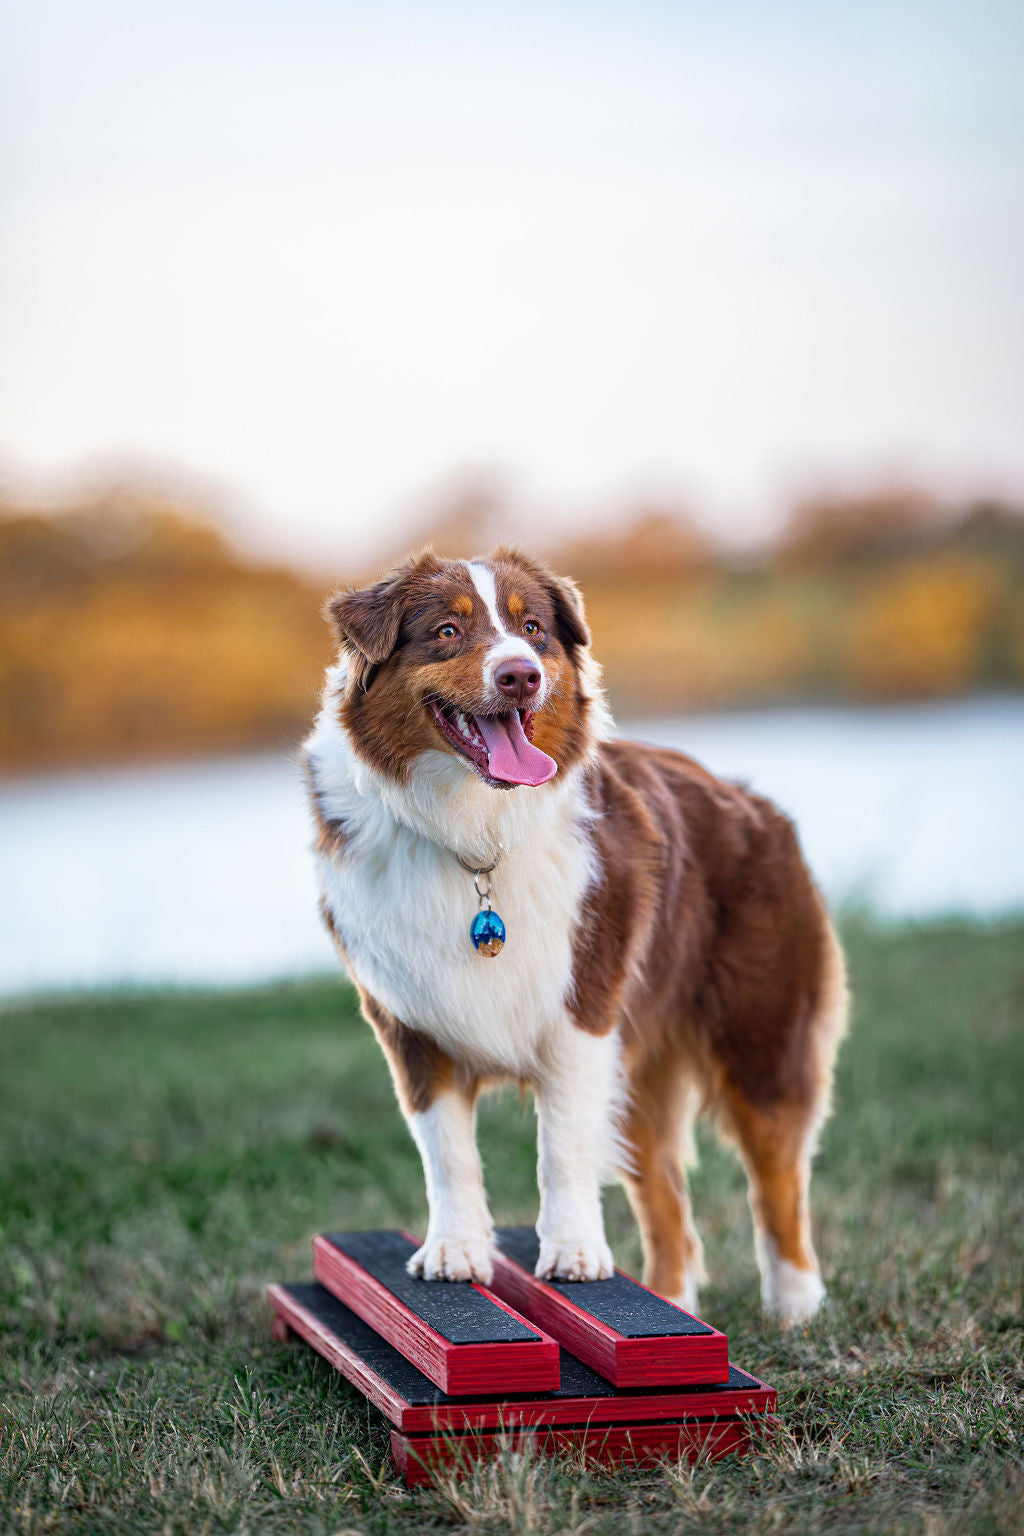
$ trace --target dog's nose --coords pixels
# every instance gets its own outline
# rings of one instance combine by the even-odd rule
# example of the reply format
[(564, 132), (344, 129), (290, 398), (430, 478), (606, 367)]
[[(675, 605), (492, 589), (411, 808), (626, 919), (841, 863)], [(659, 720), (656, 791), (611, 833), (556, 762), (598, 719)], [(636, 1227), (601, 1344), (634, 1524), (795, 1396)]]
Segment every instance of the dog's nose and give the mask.
[(501, 664), (496, 673), (495, 682), (499, 691), (519, 704), (523, 704), (536, 694), (540, 686), (541, 675), (537, 665), (525, 659), (516, 659)]

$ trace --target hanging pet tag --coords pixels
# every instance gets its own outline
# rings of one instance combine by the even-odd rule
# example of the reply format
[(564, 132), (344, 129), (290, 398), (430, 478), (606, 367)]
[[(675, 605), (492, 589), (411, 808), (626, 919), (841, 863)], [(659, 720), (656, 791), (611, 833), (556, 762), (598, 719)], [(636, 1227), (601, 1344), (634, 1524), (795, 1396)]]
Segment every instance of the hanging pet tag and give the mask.
[(474, 885), (478, 895), (480, 909), (471, 923), (470, 937), (477, 952), (488, 957), (495, 957), (504, 946), (506, 935), (504, 922), (491, 906), (490, 896), (491, 888), (490, 874), (495, 865), (487, 869), (474, 869)]
[(489, 957), (497, 955), (505, 943), (505, 926), (500, 916), (489, 907), (478, 912), (471, 925), (470, 933), (474, 945), (479, 952)]

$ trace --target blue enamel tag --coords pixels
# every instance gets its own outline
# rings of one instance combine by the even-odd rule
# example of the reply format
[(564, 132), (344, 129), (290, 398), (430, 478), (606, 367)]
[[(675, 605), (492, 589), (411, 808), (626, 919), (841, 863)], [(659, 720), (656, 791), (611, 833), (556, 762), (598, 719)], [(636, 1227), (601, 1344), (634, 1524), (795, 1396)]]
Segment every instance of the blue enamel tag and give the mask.
[(472, 942), (479, 953), (489, 957), (497, 955), (504, 946), (506, 935), (505, 925), (499, 915), (489, 907), (478, 912), (472, 922), (470, 931)]

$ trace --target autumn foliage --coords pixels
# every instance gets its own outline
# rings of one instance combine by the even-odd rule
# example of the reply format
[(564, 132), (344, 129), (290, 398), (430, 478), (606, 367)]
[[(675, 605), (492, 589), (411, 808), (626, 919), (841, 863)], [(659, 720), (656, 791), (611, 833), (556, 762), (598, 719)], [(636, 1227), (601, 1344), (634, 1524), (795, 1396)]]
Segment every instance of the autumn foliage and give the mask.
[(322, 593), (288, 569), (244, 564), (213, 529), (149, 497), (123, 497), (56, 516), (10, 515), (0, 520), (0, 755), (13, 767), (171, 754), (213, 752), (292, 742), (317, 703), (318, 676), (330, 647), (319, 609)]
[(954, 516), (911, 510), (899, 499), (889, 523), (884, 496), (866, 502), (826, 502), (800, 511), (776, 547), (758, 559), (730, 560), (709, 550), (707, 560), (638, 570), (630, 563), (630, 531), (589, 572), (585, 587), (596, 646), (620, 709), (646, 711), (811, 701), (828, 702), (937, 698), (982, 689), (1009, 689), (1024, 686), (1024, 517), (1002, 506), (978, 504)]
[[(673, 512), (639, 510), (615, 531), (544, 551), (557, 567), (580, 581), (614, 705), (620, 714), (799, 701), (941, 697), (979, 688), (1017, 688), (1024, 684), (1024, 520), (1011, 508), (981, 504), (942, 515), (923, 498), (892, 493), (854, 501), (821, 501), (798, 509), (775, 549), (757, 559), (727, 557)], [(286, 567), (246, 562), (209, 522), (159, 496), (122, 490), (52, 514), (0, 505), (0, 755), (7, 770), (134, 757), (238, 750), (295, 743), (312, 714), (331, 642), (318, 610), (329, 587), (367, 573), (330, 571), (319, 581)], [(434, 543), (444, 553), (478, 553), (487, 517), (462, 509), (434, 521)]]

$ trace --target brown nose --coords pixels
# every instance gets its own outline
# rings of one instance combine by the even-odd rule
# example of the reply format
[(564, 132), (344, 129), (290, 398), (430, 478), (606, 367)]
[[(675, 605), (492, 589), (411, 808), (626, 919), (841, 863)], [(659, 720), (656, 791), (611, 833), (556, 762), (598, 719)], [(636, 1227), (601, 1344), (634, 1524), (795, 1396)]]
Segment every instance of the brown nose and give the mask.
[(499, 691), (520, 704), (526, 703), (540, 689), (541, 675), (536, 665), (524, 659), (516, 659), (501, 664), (496, 673), (495, 682)]

